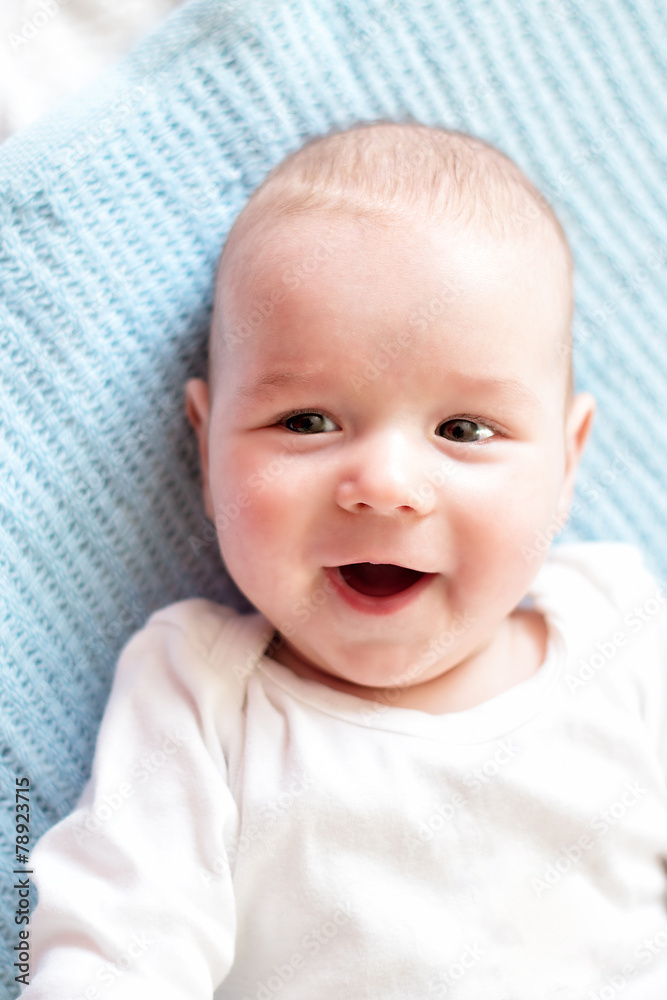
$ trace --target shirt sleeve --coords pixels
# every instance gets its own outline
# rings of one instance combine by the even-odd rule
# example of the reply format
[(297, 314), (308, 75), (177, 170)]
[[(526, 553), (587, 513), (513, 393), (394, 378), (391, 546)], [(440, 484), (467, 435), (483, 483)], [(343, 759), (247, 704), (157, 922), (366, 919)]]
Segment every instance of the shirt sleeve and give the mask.
[(121, 656), (98, 740), (92, 775), (74, 812), (48, 832), (36, 846), (31, 859), (40, 900), (31, 920), (32, 980), (22, 995), (27, 1000), (63, 1000), (79, 996), (90, 1000), (144, 1000), (151, 995), (166, 1000), (209, 1000), (233, 963), (236, 926), (229, 856), (238, 826), (238, 809), (228, 786), (226, 762), (218, 728), (223, 685), (210, 664), (188, 642), (180, 629), (164, 621), (150, 623), (129, 642)]
[[(642, 554), (632, 546), (605, 544), (614, 562), (603, 568), (601, 584), (607, 588), (618, 614), (616, 627), (603, 637), (596, 649), (613, 664), (617, 648), (629, 652), (626, 661), (629, 665), (631, 686), (638, 699), (638, 708), (664, 782), (667, 788), (667, 588), (662, 580), (657, 578), (649, 568)], [(629, 689), (624, 693), (628, 703), (633, 697)]]

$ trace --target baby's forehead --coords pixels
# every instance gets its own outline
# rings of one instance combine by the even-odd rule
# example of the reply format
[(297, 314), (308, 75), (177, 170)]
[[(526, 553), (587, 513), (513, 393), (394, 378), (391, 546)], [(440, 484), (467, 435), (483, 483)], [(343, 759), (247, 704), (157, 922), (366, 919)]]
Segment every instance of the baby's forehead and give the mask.
[(509, 284), (540, 284), (547, 292), (549, 305), (559, 311), (572, 309), (572, 267), (557, 232), (547, 220), (501, 235), (489, 231), (480, 220), (403, 216), (375, 218), (341, 206), (337, 209), (312, 208), (299, 214), (267, 211), (240, 230), (221, 267), (217, 299), (220, 312), (228, 314), (240, 300), (252, 301), (256, 312), (266, 308), (265, 296), (280, 296), (310, 284), (328, 294), (335, 294), (336, 281), (346, 280), (345, 269), (351, 259), (364, 268), (369, 281), (382, 282), (385, 272), (392, 272), (398, 278), (395, 294), (402, 290), (406, 298), (414, 294), (414, 286), (402, 283), (402, 270), (409, 271), (413, 258), (426, 250), (442, 264), (443, 295), (455, 280), (460, 280), (460, 260), (471, 259), (469, 280), (475, 280), (475, 266), (491, 276), (500, 272)]
[[(233, 227), (220, 262), (216, 290), (218, 322), (227, 304), (241, 288), (253, 286), (253, 294), (262, 298), (262, 282), (282, 277), (291, 282), (307, 281), (309, 270), (325, 259), (343, 219), (351, 220), (363, 243), (364, 235), (376, 245), (378, 255), (405, 252), (397, 236), (421, 238), (443, 231), (461, 239), (472, 232), (500, 248), (504, 245), (525, 247), (525, 259), (543, 281), (551, 277), (555, 295), (571, 319), (572, 259), (564, 232), (550, 206), (511, 160), (478, 139), (423, 127), (378, 126), (341, 133), (310, 143), (279, 165), (253, 195)], [(215, 316), (210, 345), (215, 350), (216, 327)]]
[[(404, 330), (411, 339), (411, 364), (420, 358), (421, 331), (427, 326), (447, 325), (465, 318), (466, 323), (478, 324), (477, 303), (496, 301), (501, 313), (482, 312), (483, 322), (497, 333), (494, 353), (503, 355), (503, 344), (512, 345), (522, 330), (536, 345), (542, 341), (553, 351), (554, 330), (566, 327), (568, 307), (567, 269), (563, 262), (545, 266), (548, 247), (537, 253), (533, 241), (526, 245), (478, 233), (475, 226), (468, 224), (454, 232), (431, 221), (414, 226), (398, 220), (380, 233), (374, 223), (358, 226), (354, 215), (332, 217), (312, 210), (300, 217), (262, 219), (261, 228), (247, 232), (237, 245), (234, 259), (230, 261), (221, 315), (227, 344), (256, 361), (261, 352), (293, 356), (299, 339), (290, 336), (291, 330), (308, 326), (314, 338), (320, 330), (328, 331), (331, 314), (339, 312), (338, 325), (355, 327), (355, 344), (369, 343), (369, 354), (377, 353), (379, 345), (374, 339), (379, 334), (391, 339)], [(535, 320), (527, 332), (525, 323), (508, 323), (506, 305), (516, 301), (516, 311)], [(267, 342), (261, 332), (266, 327), (278, 333)], [(551, 250), (558, 250), (555, 238)]]

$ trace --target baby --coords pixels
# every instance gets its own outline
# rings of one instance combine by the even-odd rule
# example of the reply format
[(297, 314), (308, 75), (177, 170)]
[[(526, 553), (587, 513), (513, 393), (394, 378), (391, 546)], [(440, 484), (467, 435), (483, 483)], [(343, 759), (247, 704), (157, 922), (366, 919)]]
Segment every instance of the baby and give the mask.
[(281, 163), (254, 194), (231, 230), (219, 267), (207, 379), (187, 383), (187, 412), (200, 444), (205, 505), (230, 574), (259, 613), (244, 615), (198, 598), (156, 612), (123, 651), (99, 738), (92, 776), (74, 813), (45, 836), (32, 855), (40, 901), (31, 925), (34, 955), (29, 1000), (328, 1000), (522, 1000), (663, 997), (667, 986), (667, 690), (662, 649), (664, 592), (629, 546), (597, 543), (548, 546), (565, 521), (595, 405), (591, 395), (574, 393), (571, 371), (572, 259), (563, 230), (546, 202), (509, 158), (472, 136), (411, 124), (374, 123), (316, 139)]

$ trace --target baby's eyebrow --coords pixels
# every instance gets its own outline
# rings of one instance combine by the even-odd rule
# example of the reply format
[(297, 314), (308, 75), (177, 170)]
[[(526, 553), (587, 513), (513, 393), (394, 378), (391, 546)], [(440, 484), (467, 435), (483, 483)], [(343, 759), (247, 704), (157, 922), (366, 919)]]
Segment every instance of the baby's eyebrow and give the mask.
[(301, 385), (309, 382), (317, 375), (322, 374), (319, 369), (311, 371), (296, 371), (281, 369), (277, 370), (271, 370), (262, 374), (248, 383), (240, 385), (237, 391), (237, 395), (244, 398), (252, 398), (269, 394), (271, 389), (280, 388), (291, 385)]
[(523, 402), (535, 407), (541, 407), (541, 402), (538, 396), (527, 386), (517, 379), (511, 377), (507, 378), (497, 377), (472, 377), (463, 381), (469, 381), (471, 387), (485, 390), (496, 390), (516, 402)]
[[(245, 384), (241, 384), (237, 390), (237, 397), (247, 399), (270, 396), (272, 390), (291, 386), (311, 383), (314, 379), (323, 375), (321, 367), (302, 371), (296, 371), (288, 369), (275, 369), (267, 371)], [(541, 403), (537, 395), (522, 382), (512, 377), (480, 376), (465, 375), (459, 372), (454, 377), (470, 390), (497, 392), (510, 401), (527, 404), (533, 407), (541, 408)]]

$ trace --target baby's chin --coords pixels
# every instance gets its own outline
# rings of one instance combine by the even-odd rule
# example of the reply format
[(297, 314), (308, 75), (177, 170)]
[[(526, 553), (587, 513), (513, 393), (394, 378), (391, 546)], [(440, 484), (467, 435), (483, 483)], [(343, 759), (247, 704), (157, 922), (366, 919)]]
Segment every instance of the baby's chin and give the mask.
[(300, 676), (332, 688), (372, 699), (379, 693), (416, 686), (450, 668), (452, 663), (442, 661), (429, 650), (421, 639), (412, 648), (404, 642), (389, 641), (385, 638), (367, 640), (362, 643), (351, 641), (328, 644), (320, 635), (313, 646), (307, 642), (301, 642), (298, 634), (279, 643), (272, 653), (272, 658)]
[(317, 665), (291, 643), (285, 642), (271, 652), (271, 657), (277, 662), (286, 667), (298, 676), (320, 684), (328, 688), (369, 700), (376, 700), (391, 691), (396, 691), (398, 696), (398, 685), (388, 674), (386, 667), (386, 658), (381, 666), (364, 658), (357, 664), (343, 663), (338, 670), (325, 664)]

